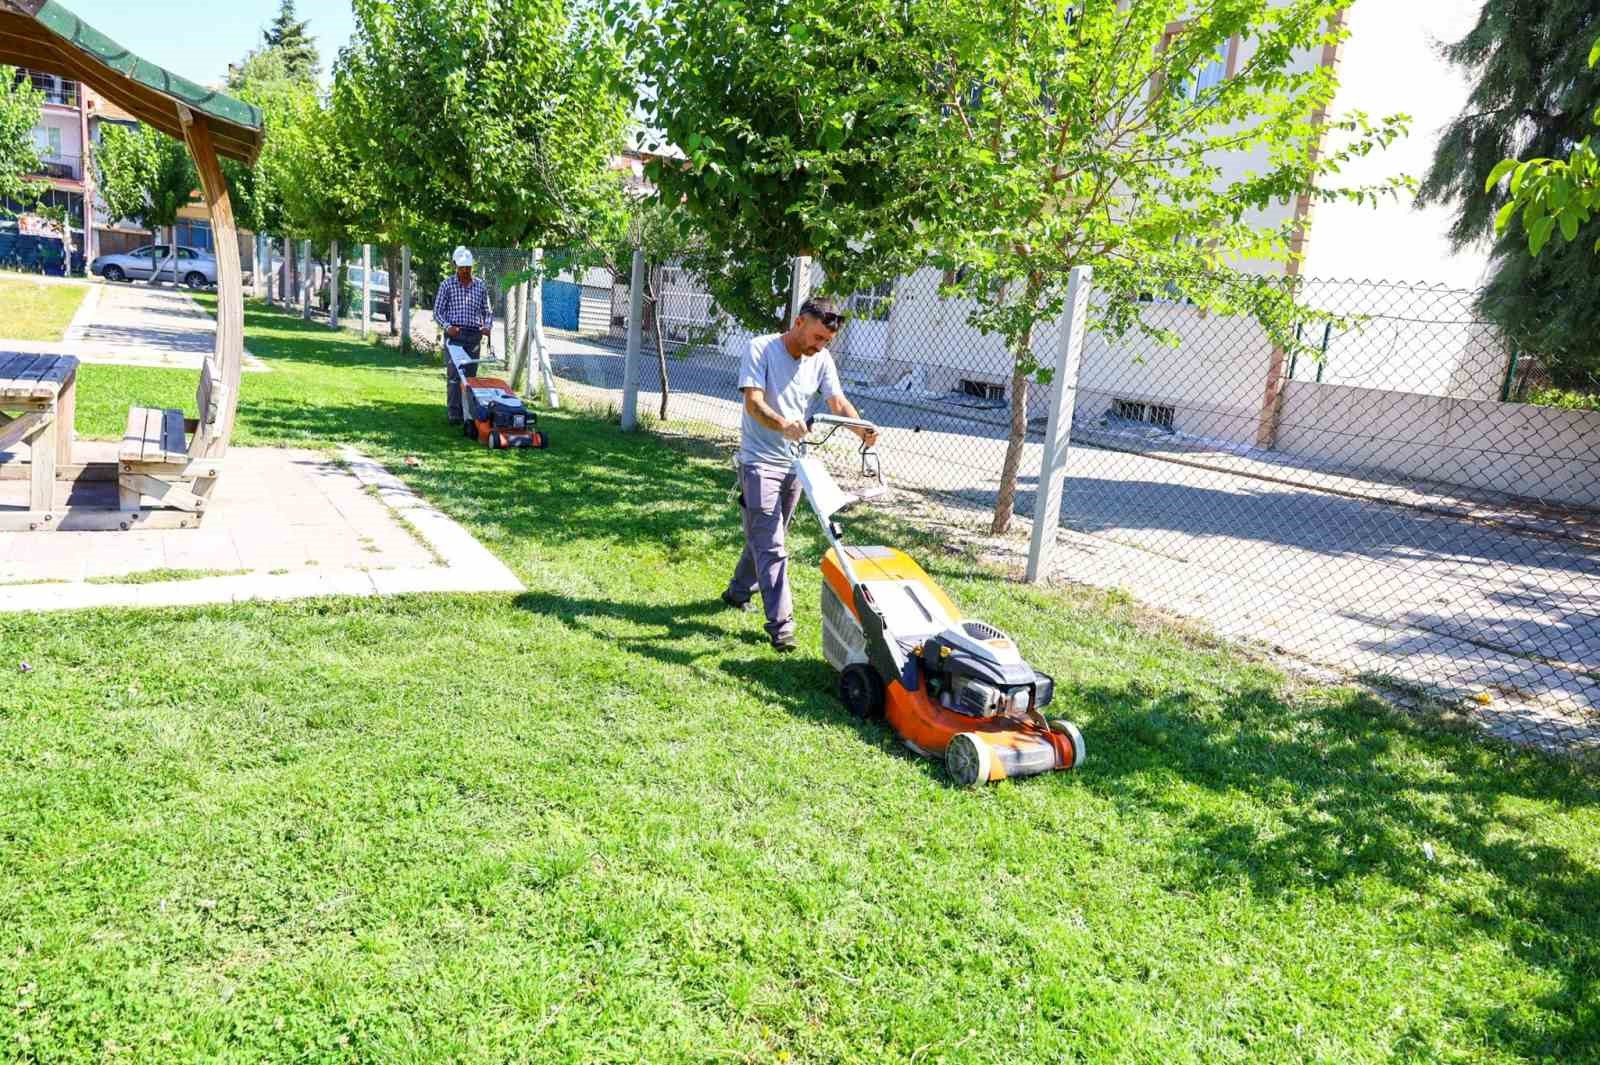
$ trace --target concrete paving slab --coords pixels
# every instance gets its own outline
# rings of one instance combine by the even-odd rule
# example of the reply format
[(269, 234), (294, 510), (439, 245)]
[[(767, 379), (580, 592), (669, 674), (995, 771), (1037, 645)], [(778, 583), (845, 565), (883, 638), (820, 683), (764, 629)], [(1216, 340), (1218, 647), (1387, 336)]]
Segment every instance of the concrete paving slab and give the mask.
[[(370, 596), (434, 592), (517, 592), (523, 587), (507, 567), (450, 518), (414, 494), (381, 465), (350, 448), (337, 460), (308, 450), (234, 448), (227, 455), (228, 472), (203, 523), (198, 529), (0, 534), (0, 611), (62, 610), (113, 607), (156, 607), (339, 595)], [(79, 446), (83, 462), (111, 461), (117, 444), (87, 441)], [(0, 481), (0, 506), (23, 506), (26, 481)], [(185, 571), (194, 577), (143, 582), (138, 577), (155, 570)]]

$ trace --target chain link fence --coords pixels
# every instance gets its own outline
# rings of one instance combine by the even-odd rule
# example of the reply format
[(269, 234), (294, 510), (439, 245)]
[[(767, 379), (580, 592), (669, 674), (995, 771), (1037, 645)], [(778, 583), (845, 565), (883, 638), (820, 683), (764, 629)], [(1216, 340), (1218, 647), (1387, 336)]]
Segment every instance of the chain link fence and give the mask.
[[(1464, 708), (1483, 728), (1514, 741), (1568, 751), (1600, 746), (1600, 413), (1521, 403), (1541, 367), (1474, 312), (1475, 293), (1404, 283), (1298, 281), (1301, 304), (1338, 316), (1336, 323), (1307, 319), (1300, 354), (1279, 350), (1255, 321), (1206, 313), (1178, 298), (1150, 300), (1143, 316), (1178, 342), (1087, 334), (1076, 379), (1060, 529), (1050, 577), (1113, 589), (1288, 657)], [(1017, 411), (1010, 352), (969, 325), (970, 302), (945, 296), (951, 279), (930, 268), (849, 298), (851, 317), (832, 347), (846, 390), (864, 414), (882, 426), (885, 472), (921, 522), (959, 528), (991, 549), (1017, 550), (1025, 525), (998, 539), (989, 534), (1015, 412), (1026, 419), (1016, 476), (1015, 513), (1028, 520), (1039, 486), (1050, 388), (1028, 381)], [(655, 428), (732, 440), (739, 426), (738, 360), (751, 337), (725, 319), (695, 278), (670, 263), (650, 271), (638, 367), (638, 410)], [(564, 387), (591, 401), (621, 407), (629, 301), (626, 279), (566, 278), (579, 312), (550, 332), (551, 362)], [(1060, 329), (1052, 324), (1032, 339), (1040, 363), (1055, 365)]]

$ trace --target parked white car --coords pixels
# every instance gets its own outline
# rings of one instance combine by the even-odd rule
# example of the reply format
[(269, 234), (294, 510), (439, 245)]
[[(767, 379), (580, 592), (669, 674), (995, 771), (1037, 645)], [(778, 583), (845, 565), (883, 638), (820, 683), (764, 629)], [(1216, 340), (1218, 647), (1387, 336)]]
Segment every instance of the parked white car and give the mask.
[(178, 245), (175, 259), (169, 261), (170, 245), (146, 245), (125, 253), (97, 257), (90, 264), (90, 272), (113, 282), (150, 279), (161, 264), (161, 280), (181, 281), (187, 286), (197, 288), (215, 285), (217, 280), (217, 262), (209, 251)]

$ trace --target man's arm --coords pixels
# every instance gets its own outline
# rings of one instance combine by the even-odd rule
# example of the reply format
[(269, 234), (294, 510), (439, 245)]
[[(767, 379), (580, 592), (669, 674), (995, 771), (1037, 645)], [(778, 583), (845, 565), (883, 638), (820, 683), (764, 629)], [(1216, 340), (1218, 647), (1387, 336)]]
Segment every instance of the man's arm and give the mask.
[(807, 431), (804, 421), (797, 419), (785, 419), (772, 408), (767, 401), (763, 388), (747, 387), (742, 390), (745, 397), (745, 410), (759, 423), (770, 429), (780, 432), (788, 439), (797, 441), (803, 439)]
[[(827, 402), (830, 409), (835, 416), (850, 418), (856, 420), (863, 420), (851, 401), (841, 392), (835, 395), (828, 397)], [(856, 433), (868, 446), (875, 445), (878, 435), (876, 429), (862, 429), (852, 427), (851, 431)]]
[(455, 336), (454, 327), (444, 320), (447, 303), (447, 288), (452, 279), (448, 278), (438, 286), (433, 312), (436, 325), (440, 328), (445, 336)]
[(481, 315), (482, 323), (481, 328), (483, 335), (487, 337), (491, 335), (493, 318), (492, 303), (489, 297), (486, 283), (481, 289), (482, 309)]

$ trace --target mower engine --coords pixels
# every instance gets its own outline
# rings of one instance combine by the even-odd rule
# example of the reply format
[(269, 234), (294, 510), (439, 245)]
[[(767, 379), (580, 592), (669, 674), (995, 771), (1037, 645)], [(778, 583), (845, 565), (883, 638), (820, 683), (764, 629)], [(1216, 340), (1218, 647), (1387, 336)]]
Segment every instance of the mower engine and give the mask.
[(930, 696), (947, 709), (972, 717), (989, 718), (1010, 714), (1020, 716), (1047, 706), (1053, 698), (1054, 678), (1039, 672), (1023, 660), (1014, 642), (998, 629), (979, 620), (965, 620), (924, 641), (921, 656)]

